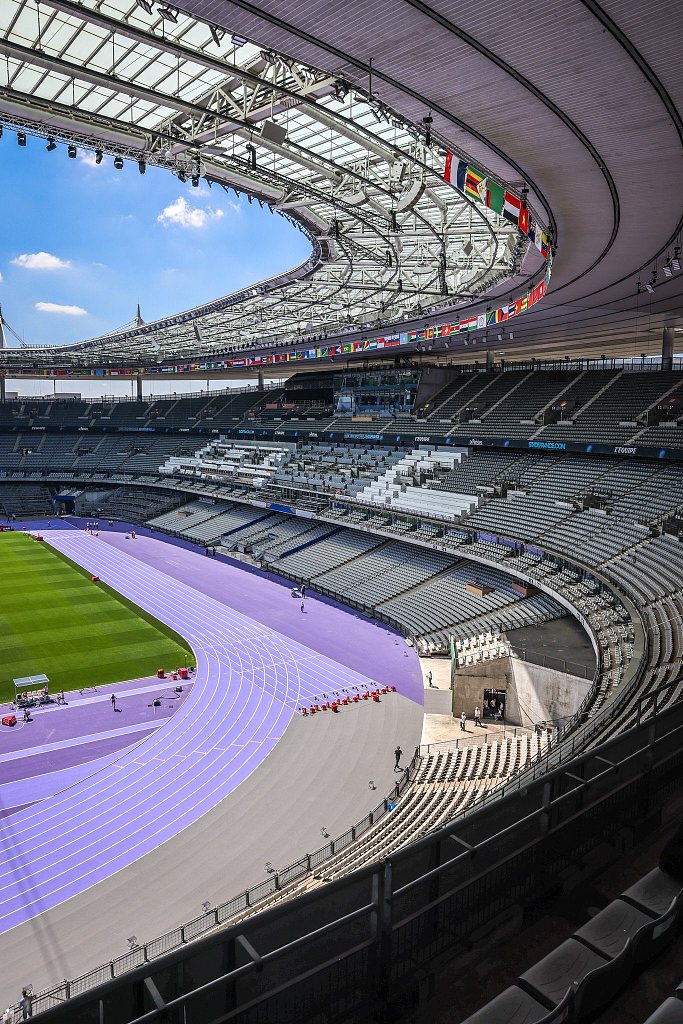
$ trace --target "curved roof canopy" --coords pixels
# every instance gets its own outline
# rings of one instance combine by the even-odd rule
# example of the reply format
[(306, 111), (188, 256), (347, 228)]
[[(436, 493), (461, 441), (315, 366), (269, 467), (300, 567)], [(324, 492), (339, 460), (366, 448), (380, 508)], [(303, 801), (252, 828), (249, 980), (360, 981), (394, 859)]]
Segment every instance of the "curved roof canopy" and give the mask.
[[(434, 129), (428, 110), (415, 124), (396, 113), (367, 88), (189, 16), (168, 5), (120, 0), (5, 0), (0, 8), (0, 121), (15, 130), (84, 147), (101, 154), (164, 167), (183, 180), (244, 192), (290, 220), (308, 236), (312, 250), (306, 263), (242, 291), (144, 327), (138, 324), (73, 346), (41, 350), (42, 365), (84, 362), (184, 358), (357, 330), (376, 329), (429, 313), (436, 315), (493, 290), (523, 272), (525, 278), (543, 270), (543, 258), (513, 224), (443, 180), (448, 144)], [(26, 356), (6, 350), (1, 360), (12, 365)], [(484, 169), (489, 185), (504, 184)]]

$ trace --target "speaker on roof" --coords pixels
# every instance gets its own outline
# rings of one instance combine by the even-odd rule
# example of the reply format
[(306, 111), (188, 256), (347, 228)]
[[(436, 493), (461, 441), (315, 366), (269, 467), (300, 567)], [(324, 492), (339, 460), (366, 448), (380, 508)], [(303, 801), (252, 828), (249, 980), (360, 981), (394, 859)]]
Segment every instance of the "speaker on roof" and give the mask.
[(277, 145), (282, 145), (286, 139), (287, 133), (286, 128), (272, 121), (268, 120), (261, 125), (261, 137), (264, 141), (273, 143)]

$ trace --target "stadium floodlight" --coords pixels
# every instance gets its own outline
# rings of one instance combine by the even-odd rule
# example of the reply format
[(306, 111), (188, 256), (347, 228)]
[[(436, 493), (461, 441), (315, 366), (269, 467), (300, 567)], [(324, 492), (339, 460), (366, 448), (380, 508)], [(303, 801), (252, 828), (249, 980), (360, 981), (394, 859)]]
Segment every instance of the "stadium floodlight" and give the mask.
[(161, 18), (174, 24), (178, 23), (178, 11), (166, 6), (158, 6), (157, 11)]
[(142, 159), (138, 161), (138, 165), (139, 173), (144, 176), (146, 169), (146, 162)]
[(654, 290), (654, 287), (653, 282), (649, 281), (645, 283), (645, 289), (648, 293), (653, 294)]
[(70, 144), (67, 150), (68, 158), (75, 159), (77, 155), (77, 150), (76, 145)]
[(27, 135), (23, 132), (17, 132), (17, 142), (20, 147), (26, 147), (27, 143)]
[(146, 13), (150, 15), (153, 13), (153, 9), (149, 0), (135, 0), (137, 6), (143, 10)]
[(234, 46), (239, 47), (246, 45), (248, 41), (246, 37), (233, 33), (231, 37), (231, 42)]
[(184, 184), (187, 180), (187, 176), (183, 170), (179, 169), (177, 172), (177, 175), (179, 179)]
[[(247, 151), (249, 155), (249, 164), (251, 169), (255, 170), (257, 166), (256, 157), (256, 150), (254, 145), (250, 141), (246, 146)], [(249, 197), (249, 198), (251, 202), (251, 197)]]
[(102, 163), (103, 157), (103, 152), (100, 150), (96, 150), (95, 153), (95, 163), (98, 165)]
[(225, 30), (213, 25), (209, 25), (210, 33), (214, 42), (219, 47), (223, 38), (225, 34)]
[(51, 152), (57, 149), (56, 141), (52, 138), (48, 138), (48, 143), (46, 147), (46, 152)]
[(676, 246), (674, 250), (674, 255), (671, 261), (671, 266), (674, 272), (680, 272), (681, 268), (680, 260), (681, 250), (680, 246)]
[(274, 53), (270, 50), (262, 49), (259, 54), (266, 63), (271, 65), (275, 65), (277, 59)]
[(113, 164), (115, 169), (119, 170), (123, 169), (124, 163), (123, 158), (119, 155), (115, 157)]
[(200, 180), (198, 175), (193, 175), (191, 179), (191, 182), (192, 186), (196, 188), (199, 187)]

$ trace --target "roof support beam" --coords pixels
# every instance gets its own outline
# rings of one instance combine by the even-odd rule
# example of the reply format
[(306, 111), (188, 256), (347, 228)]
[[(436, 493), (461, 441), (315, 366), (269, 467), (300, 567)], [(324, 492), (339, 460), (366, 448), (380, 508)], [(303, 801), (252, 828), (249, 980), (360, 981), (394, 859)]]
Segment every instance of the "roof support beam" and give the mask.
[[(211, 118), (216, 116), (213, 111), (198, 105), (136, 85), (101, 71), (97, 71), (73, 64), (41, 51), (33, 50), (18, 43), (0, 38), (0, 54), (48, 71), (53, 71), (79, 81), (84, 81), (96, 86), (102, 86), (109, 89), (114, 93), (122, 93), (132, 98), (144, 100), (156, 106), (167, 107), (195, 117)], [(222, 119), (227, 120), (240, 127), (250, 127), (247, 121), (223, 114)]]

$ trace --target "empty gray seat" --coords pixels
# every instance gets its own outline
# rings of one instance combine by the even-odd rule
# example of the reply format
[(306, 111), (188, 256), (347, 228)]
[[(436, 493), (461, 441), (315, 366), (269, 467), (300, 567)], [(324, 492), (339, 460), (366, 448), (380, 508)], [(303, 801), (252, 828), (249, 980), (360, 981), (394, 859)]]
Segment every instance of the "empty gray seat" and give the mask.
[(670, 997), (648, 1017), (644, 1024), (683, 1024), (683, 1003), (678, 998)]
[(507, 989), (481, 1009), (466, 1019), (462, 1024), (559, 1024), (570, 1019), (572, 996), (572, 990), (568, 989), (560, 1003), (550, 1010), (518, 986), (514, 985)]
[(639, 933), (650, 932), (654, 923), (652, 917), (641, 910), (622, 900), (616, 899), (581, 928), (576, 931), (575, 935), (603, 955), (611, 959), (617, 956), (623, 949), (629, 938), (633, 939), (637, 947)]
[(559, 1004), (570, 987), (575, 984), (579, 987), (592, 972), (605, 967), (609, 958), (600, 955), (573, 938), (569, 938), (521, 976), (521, 980), (542, 999), (553, 1005)]
[(683, 903), (683, 882), (657, 868), (655, 868), (622, 894), (622, 898), (657, 917), (663, 916), (668, 910), (673, 900), (677, 901), (677, 913), (680, 913)]

